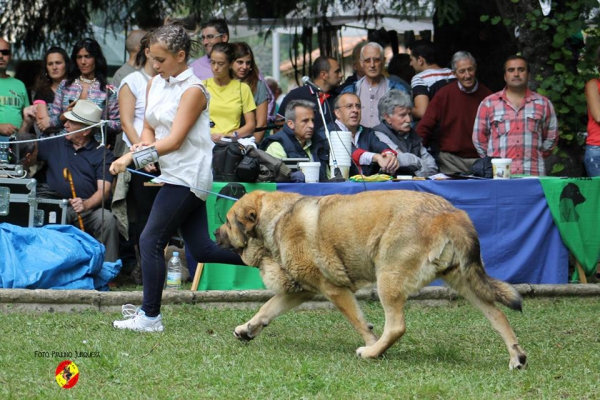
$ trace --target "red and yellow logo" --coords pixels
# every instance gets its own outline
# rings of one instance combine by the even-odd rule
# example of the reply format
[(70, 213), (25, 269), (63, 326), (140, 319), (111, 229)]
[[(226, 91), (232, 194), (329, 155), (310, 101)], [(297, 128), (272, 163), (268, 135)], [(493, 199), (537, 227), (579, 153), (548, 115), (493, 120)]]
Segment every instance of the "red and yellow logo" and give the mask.
[(73, 387), (77, 384), (79, 376), (79, 372), (78, 368), (75, 363), (69, 360), (63, 360), (58, 366), (55, 371), (56, 379), (57, 383), (64, 389), (69, 389)]

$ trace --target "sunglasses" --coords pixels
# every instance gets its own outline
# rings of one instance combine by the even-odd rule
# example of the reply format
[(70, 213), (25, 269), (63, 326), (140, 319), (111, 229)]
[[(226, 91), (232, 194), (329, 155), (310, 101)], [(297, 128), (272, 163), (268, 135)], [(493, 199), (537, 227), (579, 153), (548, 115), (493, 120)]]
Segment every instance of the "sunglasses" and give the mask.
[(1, 54), (5, 56), (10, 56), (11, 54), (11, 50), (9, 49), (2, 49), (0, 50), (0, 54)]

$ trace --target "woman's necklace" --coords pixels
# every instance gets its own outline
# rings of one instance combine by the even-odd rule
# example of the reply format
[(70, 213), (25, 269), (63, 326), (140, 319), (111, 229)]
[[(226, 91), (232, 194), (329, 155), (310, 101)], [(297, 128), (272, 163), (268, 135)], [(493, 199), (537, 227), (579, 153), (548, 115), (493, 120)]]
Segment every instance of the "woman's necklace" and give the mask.
[(81, 75), (79, 78), (80, 81), (86, 84), (92, 84), (97, 81), (97, 78), (89, 79), (86, 78)]

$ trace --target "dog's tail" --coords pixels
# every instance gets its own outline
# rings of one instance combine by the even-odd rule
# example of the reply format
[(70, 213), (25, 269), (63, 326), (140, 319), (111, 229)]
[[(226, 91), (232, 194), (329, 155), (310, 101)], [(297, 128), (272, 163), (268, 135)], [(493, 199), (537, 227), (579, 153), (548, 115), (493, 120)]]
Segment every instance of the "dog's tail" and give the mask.
[(509, 284), (491, 277), (486, 272), (481, 258), (479, 237), (470, 219), (464, 211), (458, 210), (439, 217), (434, 223), (434, 227), (439, 224), (439, 231), (446, 234), (436, 235), (439, 239), (433, 246), (428, 258), (438, 266), (439, 276), (462, 295), (467, 298), (474, 297), (486, 302), (498, 302), (514, 310), (522, 311), (522, 298), (518, 291)]

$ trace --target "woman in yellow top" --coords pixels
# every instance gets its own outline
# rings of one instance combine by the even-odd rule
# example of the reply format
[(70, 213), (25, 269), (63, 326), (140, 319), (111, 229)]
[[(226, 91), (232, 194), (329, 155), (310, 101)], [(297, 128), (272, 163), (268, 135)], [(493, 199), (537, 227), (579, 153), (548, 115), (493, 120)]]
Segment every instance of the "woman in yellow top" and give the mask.
[[(235, 138), (240, 138), (252, 136), (255, 128), (255, 116), (254, 111), (256, 107), (251, 89), (248, 85), (233, 78), (232, 66), (234, 59), (234, 49), (232, 44), (226, 43), (218, 43), (213, 46), (210, 57), (210, 61), (213, 74), (213, 78), (208, 79), (203, 83), (210, 94), (209, 110), (211, 125), (211, 135), (214, 143), (224, 137)], [(243, 117), (244, 125), (240, 125)]]

